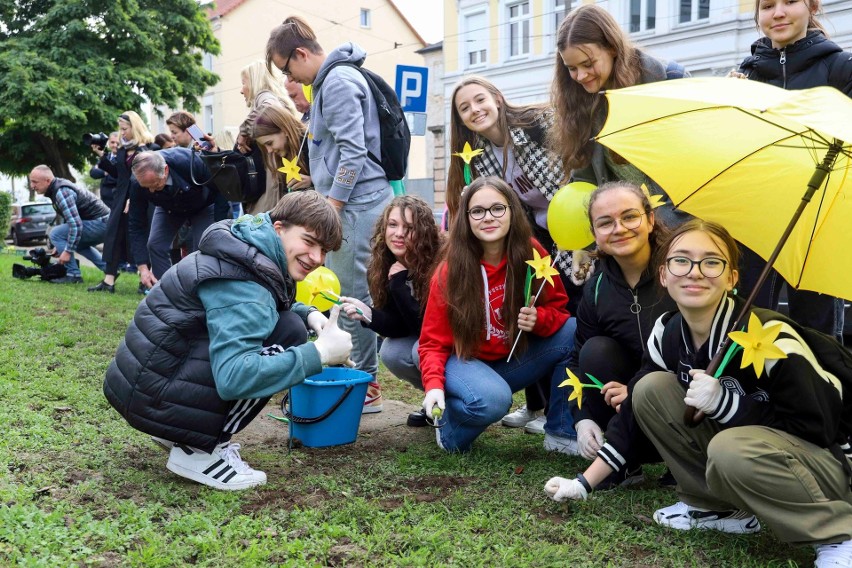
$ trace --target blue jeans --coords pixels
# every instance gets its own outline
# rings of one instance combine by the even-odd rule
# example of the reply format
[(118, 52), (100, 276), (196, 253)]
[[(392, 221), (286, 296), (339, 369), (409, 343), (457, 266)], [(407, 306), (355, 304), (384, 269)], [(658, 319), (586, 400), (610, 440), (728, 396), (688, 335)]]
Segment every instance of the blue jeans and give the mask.
[[(106, 264), (102, 259), (101, 255), (93, 246), (103, 243), (106, 231), (107, 217), (92, 220), (83, 220), (82, 234), (75, 251), (91, 262), (103, 272), (106, 268)], [(67, 246), (70, 228), (69, 224), (62, 224), (53, 228), (50, 233), (49, 238), (59, 253), (63, 252)], [(68, 276), (81, 277), (81, 272), (73, 252), (70, 261), (65, 265)]]
[(419, 353), (419, 336), (409, 336), (400, 338), (384, 338), (379, 352), (380, 358), (390, 372), (397, 377), (407, 382), (419, 390), (423, 390)]
[(500, 420), (511, 407), (513, 393), (539, 381), (542, 377), (551, 376), (551, 392), (545, 428), (547, 433), (563, 437), (576, 437), (573, 420), (567, 400), (570, 393), (557, 386), (567, 378), (566, 371), (569, 355), (573, 349), (576, 319), (571, 317), (556, 333), (548, 337), (530, 336), (527, 349), (521, 356), (514, 355), (510, 363), (503, 359), (487, 361), (472, 359), (465, 361), (451, 354), (445, 368), (445, 387), (446, 409), (440, 430), (441, 442), (447, 451), (468, 451), (473, 441), (490, 425)]
[[(354, 297), (368, 305), (372, 305), (367, 282), (367, 266), (371, 257), (371, 241), (376, 223), (394, 196), (388, 185), (385, 190), (353, 199), (345, 205), (340, 213), (344, 240), (339, 250), (329, 252), (326, 258), (326, 265), (339, 279), (342, 295)], [(356, 368), (370, 374), (375, 379), (378, 369), (377, 344), (375, 332), (364, 326), (359, 322), (342, 316), (338, 321), (338, 326), (351, 335), (353, 347), (350, 357)]]

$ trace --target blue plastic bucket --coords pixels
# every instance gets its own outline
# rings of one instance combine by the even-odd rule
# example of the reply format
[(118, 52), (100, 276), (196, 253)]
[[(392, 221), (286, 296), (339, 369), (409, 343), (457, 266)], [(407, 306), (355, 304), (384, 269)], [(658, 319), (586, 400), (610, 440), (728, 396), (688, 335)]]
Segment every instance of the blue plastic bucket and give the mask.
[(300, 440), (305, 447), (325, 447), (352, 443), (356, 440), (368, 385), (372, 378), (370, 374), (359, 370), (335, 367), (328, 367), (319, 374), (307, 377), (303, 383), (292, 387), (290, 397), (284, 400), (284, 411), (290, 420), (290, 436)]

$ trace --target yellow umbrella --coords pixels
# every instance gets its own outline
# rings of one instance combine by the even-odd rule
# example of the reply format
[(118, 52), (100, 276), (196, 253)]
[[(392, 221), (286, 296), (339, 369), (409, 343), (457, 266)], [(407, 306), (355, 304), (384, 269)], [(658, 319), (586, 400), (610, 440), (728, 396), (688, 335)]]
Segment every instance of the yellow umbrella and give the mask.
[(852, 193), (846, 194), (848, 188), (852, 134), (852, 100), (833, 88), (823, 87), (792, 92), (761, 83), (727, 78), (697, 78), (655, 83), (605, 92), (609, 105), (609, 117), (596, 139), (622, 156), (657, 182), (668, 194), (674, 205), (700, 218), (722, 223), (737, 240), (769, 260), (800, 205), (811, 183), (814, 195), (793, 227), (786, 245), (782, 248), (774, 266), (794, 287), (852, 299), (852, 236), (848, 227), (852, 214)]
[[(756, 82), (725, 78), (698, 78), (655, 83), (605, 92), (609, 106), (607, 121), (596, 139), (634, 164), (663, 188), (675, 206), (698, 217), (722, 223), (735, 238), (768, 260), (765, 268), (731, 329), (739, 329), (772, 264), (790, 283), (799, 288), (852, 299), (852, 238), (847, 227), (852, 214), (852, 192), (847, 196), (852, 138), (852, 100), (829, 86), (792, 92)], [(713, 375), (731, 341), (728, 336), (706, 371)], [(687, 407), (686, 424), (700, 423), (702, 415)]]

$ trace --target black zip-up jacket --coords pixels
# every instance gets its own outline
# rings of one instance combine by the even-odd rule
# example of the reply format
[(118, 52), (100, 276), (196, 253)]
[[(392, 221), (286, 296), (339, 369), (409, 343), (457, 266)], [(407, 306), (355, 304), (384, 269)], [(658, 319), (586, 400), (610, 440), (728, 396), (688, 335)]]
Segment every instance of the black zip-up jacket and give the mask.
[[(631, 353), (636, 372), (640, 368), (647, 341), (655, 321), (660, 315), (677, 307), (668, 294), (662, 293), (656, 286), (656, 278), (650, 269), (645, 272), (634, 289), (627, 284), (618, 263), (611, 257), (605, 256), (599, 260), (599, 272), (586, 283), (577, 313), (577, 326), (574, 349), (569, 360), (569, 368), (579, 377), (579, 354), (586, 341), (597, 336), (605, 336), (615, 340)], [(578, 408), (573, 402), (572, 411), (575, 422), (591, 417), (587, 410)]]
[(423, 322), (420, 304), (414, 297), (407, 270), (397, 273), (388, 280), (388, 296), (386, 304), (383, 308), (372, 308), (372, 323), (362, 322), (362, 326), (367, 327), (384, 337), (395, 338), (414, 336), (419, 336)]
[(829, 85), (839, 90), (848, 96), (852, 96), (852, 54), (843, 51), (840, 46), (828, 39), (819, 31), (811, 31), (802, 39), (782, 49), (772, 48), (770, 39), (762, 37), (751, 45), (752, 54), (741, 63), (740, 71), (750, 79), (791, 90), (797, 90)]

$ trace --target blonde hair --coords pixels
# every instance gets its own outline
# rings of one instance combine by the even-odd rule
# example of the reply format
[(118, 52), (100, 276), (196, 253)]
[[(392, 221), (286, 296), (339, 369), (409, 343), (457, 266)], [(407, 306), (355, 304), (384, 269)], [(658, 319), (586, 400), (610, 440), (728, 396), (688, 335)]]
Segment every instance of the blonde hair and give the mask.
[(287, 93), (284, 84), (284, 77), (280, 70), (274, 67), (268, 68), (264, 61), (257, 60), (244, 67), (240, 72), (241, 78), (245, 79), (249, 89), (249, 94), (247, 102), (247, 107), (254, 108), (255, 100), (258, 95), (264, 91), (268, 91), (277, 97), (284, 108), (288, 109), (292, 113), (296, 113), (295, 105)]
[(148, 129), (141, 117), (133, 110), (123, 112), (118, 118), (119, 121), (123, 121), (129, 124), (132, 135), (132, 139), (135, 141), (137, 146), (152, 144), (154, 141), (154, 136)]

